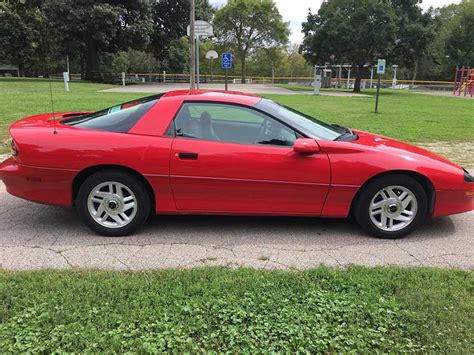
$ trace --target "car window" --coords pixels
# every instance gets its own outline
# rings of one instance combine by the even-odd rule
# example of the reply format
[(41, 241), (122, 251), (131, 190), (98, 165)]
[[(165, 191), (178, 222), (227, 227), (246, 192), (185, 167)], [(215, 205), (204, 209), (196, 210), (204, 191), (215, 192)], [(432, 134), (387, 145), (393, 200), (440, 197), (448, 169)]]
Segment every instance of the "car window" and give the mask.
[(108, 131), (122, 133), (128, 132), (149, 109), (158, 101), (162, 94), (160, 94), (128, 102), (118, 105), (90, 114), (76, 116), (61, 121), (61, 123), (72, 126), (91, 129)]
[(268, 113), (293, 127), (297, 130), (308, 136), (316, 139), (333, 140), (338, 138), (345, 130), (344, 128), (331, 125), (304, 114), (296, 110), (279, 104), (267, 99), (263, 99), (256, 104), (256, 107)]
[(296, 139), (296, 135), (293, 130), (269, 116), (263, 114), (255, 110), (236, 105), (215, 103), (188, 102), (184, 103), (175, 119), (176, 136), (180, 137), (213, 141), (247, 144), (272, 145), (279, 146), (292, 146)]

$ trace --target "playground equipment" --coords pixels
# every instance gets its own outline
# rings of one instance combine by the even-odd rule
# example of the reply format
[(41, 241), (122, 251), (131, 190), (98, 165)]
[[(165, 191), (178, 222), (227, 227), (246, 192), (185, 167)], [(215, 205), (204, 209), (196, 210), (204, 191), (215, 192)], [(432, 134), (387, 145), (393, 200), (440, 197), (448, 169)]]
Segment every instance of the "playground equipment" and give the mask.
[(462, 66), (461, 68), (457, 67), (456, 68), (454, 83), (453, 95), (457, 95), (459, 96), (463, 95), (465, 96), (469, 95), (472, 97), (474, 93), (474, 68)]

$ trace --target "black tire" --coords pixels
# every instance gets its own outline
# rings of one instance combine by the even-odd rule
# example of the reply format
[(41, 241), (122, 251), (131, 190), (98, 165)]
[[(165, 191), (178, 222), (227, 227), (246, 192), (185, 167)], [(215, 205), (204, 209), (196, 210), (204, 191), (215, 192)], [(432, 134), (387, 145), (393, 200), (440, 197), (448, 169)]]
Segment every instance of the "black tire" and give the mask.
[[(87, 178), (82, 184), (79, 189), (76, 200), (76, 207), (81, 218), (88, 227), (99, 234), (105, 236), (123, 236), (130, 235), (143, 225), (149, 216), (151, 207), (149, 194), (145, 186), (138, 178), (129, 173), (117, 170), (104, 170), (95, 173)], [(124, 226), (112, 228), (100, 224), (94, 218), (89, 211), (88, 204), (88, 200), (89, 196), (94, 189), (101, 184), (108, 182), (115, 182), (123, 185), (131, 191), (135, 197), (136, 209), (131, 219)]]
[[(352, 213), (358, 224), (362, 227), (364, 231), (373, 236), (385, 239), (395, 239), (403, 237), (409, 234), (422, 224), (426, 219), (428, 212), (428, 200), (426, 192), (420, 183), (409, 176), (400, 174), (392, 174), (390, 175), (382, 176), (370, 182), (364, 186), (357, 196), (353, 208)], [(415, 216), (412, 221), (401, 229), (394, 231), (390, 231), (384, 230), (373, 222), (370, 216), (370, 205), (372, 200), (379, 191), (390, 186), (400, 186), (410, 190), (416, 199), (417, 209)]]

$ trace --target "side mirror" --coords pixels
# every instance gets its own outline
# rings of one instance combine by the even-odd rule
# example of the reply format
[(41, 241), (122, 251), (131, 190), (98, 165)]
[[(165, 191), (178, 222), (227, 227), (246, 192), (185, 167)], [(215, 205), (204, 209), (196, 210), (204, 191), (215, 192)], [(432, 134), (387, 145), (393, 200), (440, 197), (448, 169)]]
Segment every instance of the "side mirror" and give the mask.
[(295, 141), (293, 148), (294, 151), (298, 153), (305, 154), (312, 154), (316, 153), (320, 151), (320, 148), (318, 144), (314, 139), (304, 138), (300, 138)]

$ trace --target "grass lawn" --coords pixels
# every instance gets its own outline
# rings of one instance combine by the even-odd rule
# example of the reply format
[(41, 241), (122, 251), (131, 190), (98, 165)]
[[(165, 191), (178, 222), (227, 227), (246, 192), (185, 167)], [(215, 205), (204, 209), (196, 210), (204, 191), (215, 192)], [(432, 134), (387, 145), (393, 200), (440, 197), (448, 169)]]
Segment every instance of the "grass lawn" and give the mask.
[(186, 270), (167, 270), (139, 273), (74, 271), (0, 272), (0, 353), (37, 352), (170, 352), (226, 351), (251, 353), (272, 351), (326, 353), (356, 351), (360, 353), (413, 351), (455, 353), (474, 353), (474, 273), (465, 271), (417, 268), (369, 268), (355, 267), (345, 270), (321, 267), (303, 272), (263, 271), (259, 270), (210, 268)]
[(264, 95), (288, 106), (294, 107), (310, 115), (331, 123), (336, 123), (358, 129), (365, 130), (410, 142), (426, 142), (443, 141), (456, 143), (461, 142), (474, 142), (474, 100), (413, 94), (409, 92), (382, 90), (379, 102), (379, 114), (374, 114), (375, 95), (374, 90), (366, 90), (362, 92), (371, 97), (345, 97), (298, 95)]
[[(444, 141), (453, 143), (464, 142), (474, 142), (474, 100), (419, 95), (406, 92), (383, 90), (380, 100), (380, 114), (374, 114), (374, 90), (364, 90), (371, 97), (341, 97), (301, 95), (265, 95), (279, 102), (296, 108), (310, 115), (331, 122), (359, 129), (366, 130), (411, 142), (425, 142)], [(39, 79), (0, 79), (0, 142), (6, 141), (8, 134), (7, 127), (16, 120), (29, 115), (51, 111), (50, 89), (48, 81)], [(106, 93), (97, 91), (110, 87), (110, 85), (75, 82), (70, 83), (71, 93), (64, 92), (62, 82), (56, 81), (52, 83), (55, 111), (80, 110), (95, 110), (146, 95), (147, 94)]]

